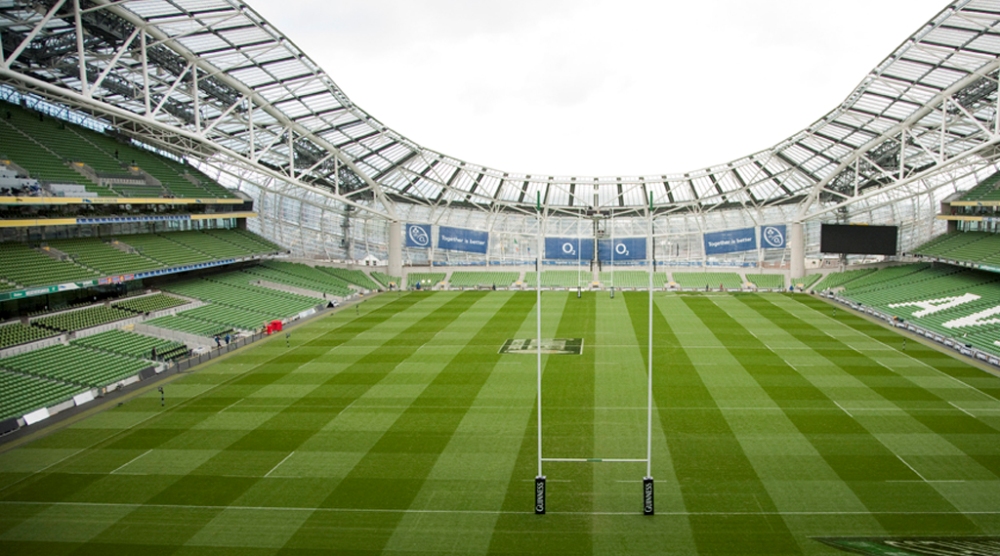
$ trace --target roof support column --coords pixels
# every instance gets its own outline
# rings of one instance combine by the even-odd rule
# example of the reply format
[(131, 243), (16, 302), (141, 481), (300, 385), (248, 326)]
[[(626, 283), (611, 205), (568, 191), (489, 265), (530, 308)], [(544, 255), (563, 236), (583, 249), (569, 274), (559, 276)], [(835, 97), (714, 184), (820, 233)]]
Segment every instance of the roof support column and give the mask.
[(401, 222), (392, 220), (389, 224), (388, 251), (388, 274), (391, 276), (402, 276), (402, 237)]
[(794, 284), (794, 280), (804, 277), (804, 241), (803, 224), (800, 222), (792, 222), (788, 231), (788, 240), (790, 251), (790, 265), (791, 269), (790, 276), (790, 283)]
[(85, 97), (89, 97), (90, 93), (87, 79), (86, 66), (86, 57), (84, 49), (83, 30), (79, 0), (74, 0), (73, 5), (77, 52), (81, 93)]

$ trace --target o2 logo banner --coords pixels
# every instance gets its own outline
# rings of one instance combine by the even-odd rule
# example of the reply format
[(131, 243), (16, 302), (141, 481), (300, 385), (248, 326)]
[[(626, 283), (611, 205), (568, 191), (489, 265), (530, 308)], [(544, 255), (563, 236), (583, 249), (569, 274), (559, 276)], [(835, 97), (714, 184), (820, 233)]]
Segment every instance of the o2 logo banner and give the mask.
[(761, 246), (766, 249), (775, 248), (786, 248), (786, 225), (771, 225), (769, 226), (762, 226), (760, 230)]
[(419, 224), (406, 224), (406, 239), (405, 246), (411, 248), (429, 248), (431, 244), (431, 226)]

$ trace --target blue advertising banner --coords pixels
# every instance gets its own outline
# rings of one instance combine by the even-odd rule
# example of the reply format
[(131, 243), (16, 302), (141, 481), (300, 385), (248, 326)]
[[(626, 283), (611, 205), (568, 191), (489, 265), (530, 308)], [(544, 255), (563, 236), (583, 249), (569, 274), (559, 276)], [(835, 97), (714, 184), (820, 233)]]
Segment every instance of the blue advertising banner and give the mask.
[(610, 239), (599, 240), (598, 245), (598, 256), (601, 261), (637, 261), (646, 259), (646, 238), (616, 238), (612, 240)]
[(439, 227), (438, 248), (483, 254), (487, 254), (489, 236), (488, 232), (465, 229), (446, 227)]
[(786, 225), (778, 225), (762, 226), (760, 231), (761, 247), (766, 249), (777, 248), (786, 248)]
[(544, 259), (574, 260), (589, 261), (593, 259), (593, 238), (545, 238), (544, 251)]
[(731, 230), (704, 234), (704, 245), (706, 255), (712, 255), (751, 250), (757, 249), (755, 232), (755, 228), (745, 228), (743, 229)]
[(431, 244), (431, 226), (420, 224), (406, 224), (406, 237), (405, 246), (411, 248), (429, 248)]

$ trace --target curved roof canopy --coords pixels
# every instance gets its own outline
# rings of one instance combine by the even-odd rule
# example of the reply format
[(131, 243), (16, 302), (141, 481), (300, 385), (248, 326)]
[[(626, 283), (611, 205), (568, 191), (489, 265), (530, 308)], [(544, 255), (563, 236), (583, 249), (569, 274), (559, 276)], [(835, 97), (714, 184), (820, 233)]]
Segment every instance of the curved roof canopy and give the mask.
[(353, 104), (332, 79), (284, 35), (243, 2), (225, 0), (0, 0), (0, 80), (97, 114), (124, 132), (198, 158), (218, 157), (263, 169), (280, 178), (317, 187), (349, 202), (367, 206), (378, 200), (391, 217), (395, 202), (533, 212), (538, 198), (553, 212), (578, 213), (595, 210), (642, 211), (651, 197), (658, 212), (751, 209), (798, 202), (800, 219), (845, 206), (874, 191), (884, 192), (959, 164), (992, 163), (998, 138), (998, 73), (1000, 50), (1000, 0), (961, 0), (949, 5), (892, 52), (832, 112), (775, 146), (736, 160), (694, 171), (642, 176), (564, 176), (530, 175), (473, 164), (427, 148), (399, 134)]

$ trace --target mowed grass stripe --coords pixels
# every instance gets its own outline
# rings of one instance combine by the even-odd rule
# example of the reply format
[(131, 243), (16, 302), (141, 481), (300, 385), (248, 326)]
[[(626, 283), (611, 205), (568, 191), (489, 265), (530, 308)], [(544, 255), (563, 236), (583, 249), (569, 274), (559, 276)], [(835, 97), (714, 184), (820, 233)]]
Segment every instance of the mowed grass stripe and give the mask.
[[(658, 299), (653, 316), (654, 399), (660, 409), (659, 417), (669, 447), (673, 468), (680, 485), (686, 508), (692, 512), (733, 511), (761, 511), (762, 515), (690, 515), (689, 523), (699, 554), (797, 554), (802, 553), (783, 518), (763, 512), (775, 512), (776, 507), (687, 352), (673, 348), (680, 344), (674, 329), (682, 329), (696, 317), (679, 313), (684, 303), (678, 295)], [(648, 298), (640, 293), (623, 293), (639, 345), (648, 343)], [(676, 407), (697, 407), (703, 411), (669, 411)]]
[[(543, 457), (589, 457), (593, 455), (594, 441), (594, 355), (592, 346), (595, 339), (596, 299), (594, 293), (586, 293), (578, 300), (575, 294), (544, 293), (542, 312), (548, 313), (561, 305), (562, 313), (554, 338), (584, 338), (584, 355), (543, 355), (542, 413)], [(497, 521), (489, 547), (490, 554), (590, 554), (593, 550), (592, 528), (593, 521), (590, 515), (548, 515), (541, 517), (532, 515), (534, 486), (532, 480), (537, 474), (537, 405), (525, 430), (525, 435), (503, 507), (506, 511), (523, 511), (525, 514), (502, 514)], [(552, 512), (593, 512), (593, 471), (589, 464), (546, 462), (542, 470), (548, 478), (548, 510)], [(542, 337), (550, 337), (547, 330)]]
[[(855, 417), (844, 412), (840, 415), (811, 415), (789, 408), (785, 413), (868, 509), (877, 512), (876, 517), (888, 534), (981, 534), (980, 528), (965, 516), (933, 485), (923, 481), (923, 476), (906, 461), (913, 456), (896, 454), (858, 421), (877, 426), (883, 432), (920, 435), (922, 427), (916, 427), (906, 421), (921, 421), (902, 407), (901, 415), (893, 417)], [(871, 376), (864, 373), (867, 367), (877, 376), (883, 376), (885, 368), (861, 354), (846, 355), (827, 339), (828, 348), (818, 349), (817, 353), (864, 383), (877, 394), (886, 380), (874, 382), (880, 388), (871, 388)], [(761, 296), (739, 296), (739, 300), (765, 319), (783, 323), (783, 328), (793, 336), (814, 337), (817, 331), (809, 324), (797, 319)], [(789, 378), (798, 374), (774, 354), (770, 368), (783, 374), (786, 380), (795, 380), (805, 394), (827, 397), (817, 388), (808, 386), (804, 377)], [(730, 334), (751, 334), (718, 308), (707, 312), (714, 325)], [(924, 521), (911, 516), (880, 513), (893, 510), (905, 511), (935, 511), (952, 514), (945, 518)], [(903, 377), (894, 377), (891, 382), (909, 382)], [(936, 439), (924, 429), (929, 444)]]
[[(282, 355), (261, 361), (253, 368), (216, 385), (206, 394), (172, 403), (167, 411), (160, 410), (154, 395), (148, 395), (106, 413), (145, 411), (153, 410), (161, 413), (136, 428), (97, 430), (89, 429), (90, 421), (84, 421), (22, 449), (21, 452), (36, 450), (50, 450), (68, 440), (74, 448), (79, 440), (86, 442), (86, 447), (43, 473), (21, 478), (22, 482), (0, 492), (0, 499), (32, 500), (40, 496), (44, 500), (87, 500), (90, 493), (115, 492), (120, 483), (135, 482), (135, 477), (109, 477), (107, 473), (145, 451), (158, 448), (183, 435), (198, 434), (189, 430), (216, 414), (222, 403), (228, 404), (242, 399), (222, 395), (218, 401), (212, 398), (231, 385), (241, 383), (256, 370), (269, 369), (274, 362), (290, 356), (282, 346)], [(397, 311), (407, 309), (420, 299), (404, 299), (392, 303), (393, 308), (368, 314), (364, 317), (372, 326), (390, 319)], [(177, 472), (158, 481), (145, 481), (143, 490), (126, 489), (132, 496), (131, 500), (148, 494), (150, 487), (157, 484), (162, 491), (179, 479)], [(212, 438), (206, 448), (216, 451), (226, 445), (217, 438)], [(276, 343), (272, 341), (250, 349), (258, 353), (267, 351), (268, 344)], [(197, 372), (173, 383), (177, 384), (198, 377)], [(264, 379), (251, 388), (256, 389), (272, 381)], [(93, 441), (93, 436), (98, 436), (101, 440)], [(98, 493), (99, 501), (105, 498)], [(64, 469), (72, 473), (61, 473)], [(235, 356), (245, 356), (246, 352)]]
[[(432, 470), (499, 360), (498, 347), (521, 323), (533, 305), (527, 296), (510, 295), (501, 307), (496, 307), (492, 315), (436, 375), (320, 505), (320, 507), (355, 509), (409, 509), (425, 485)], [(285, 545), (287, 549), (382, 550), (404, 517), (403, 513), (356, 513), (341, 515), (318, 512), (312, 515)], [(482, 298), (486, 293), (466, 292), (460, 296)], [(446, 497), (450, 495), (445, 481), (440, 494)], [(365, 530), (365, 535), (356, 535), (356, 530)]]
[[(325, 437), (308, 447), (318, 456), (327, 458), (327, 468), (334, 468), (339, 464), (334, 435), (319, 431), (326, 423), (337, 418), (343, 409), (377, 384), (399, 363), (411, 356), (420, 346), (402, 348), (372, 351), (324, 382), (323, 387), (348, 372), (350, 397), (330, 396), (331, 413), (314, 420), (305, 418), (300, 420), (307, 425), (301, 430), (276, 430), (256, 429), (240, 439), (239, 450), (222, 451), (220, 461), (208, 462), (181, 480), (189, 482), (184, 488), (161, 492), (151, 503), (200, 506), (209, 504), (209, 496), (214, 496), (218, 505), (241, 504), (288, 506), (303, 502), (319, 504), (340, 482), (338, 477), (323, 476), (295, 478), (273, 477), (258, 478), (288, 453), (269, 451), (275, 445), (291, 451), (319, 436)], [(303, 527), (309, 514), (297, 515), (279, 523), (272, 522), (268, 513), (243, 513), (223, 512), (200, 523), (186, 543), (190, 545), (259, 546), (281, 547)], [(427, 341), (463, 314), (482, 295), (456, 295), (432, 297), (421, 295), (415, 297), (428, 303), (420, 303), (422, 316), (405, 320), (413, 323), (388, 338), (388, 342), (398, 336), (417, 336)], [(226, 462), (236, 466), (247, 466), (249, 471), (258, 471), (256, 478), (220, 476)], [(244, 531), (243, 536), (247, 536), (249, 531), (271, 531), (267, 538), (257, 539), (234, 536), (232, 531)], [(121, 533), (111, 527), (102, 537), (110, 539)], [(252, 456), (256, 450), (267, 460), (262, 464)], [(265, 410), (250, 410), (251, 414), (273, 415)], [(120, 526), (125, 529), (132, 525), (131, 520), (122, 520)], [(335, 345), (342, 345), (348, 338), (341, 334)], [(295, 371), (294, 365), (282, 370), (286, 375)], [(401, 304), (413, 310), (415, 304)], [(324, 347), (328, 351), (337, 346)], [(392, 318), (400, 319), (397, 312)]]
[[(909, 342), (906, 350), (902, 351), (902, 336), (897, 332), (846, 311), (842, 310), (830, 325), (830, 329), (845, 331), (844, 345), (861, 335), (870, 336), (884, 348), (892, 349), (899, 367), (894, 367), (895, 374), (906, 379), (911, 383), (928, 383), (926, 398), (909, 403), (905, 400), (899, 402), (927, 426), (940, 434), (950, 431), (962, 433), (955, 440), (970, 448), (969, 454), (981, 453), (975, 446), (979, 443), (968, 444), (964, 442), (976, 434), (993, 435), (1000, 431), (1000, 422), (996, 418), (996, 413), (1000, 408), (1000, 402), (994, 394), (1000, 394), (1000, 379), (959, 359), (915, 341)], [(832, 308), (821, 300), (797, 298), (793, 301), (776, 299), (775, 305), (797, 318), (818, 328), (816, 319), (830, 319)], [(873, 356), (882, 364), (883, 349)], [(1000, 476), (1000, 468), (990, 464), (991, 469)], [(972, 416), (980, 408), (986, 411)]]
[[(171, 469), (168, 476), (133, 476), (94, 474), (50, 474), (26, 488), (14, 490), (5, 497), (23, 500), (52, 500), (53, 496), (63, 500), (84, 501), (106, 501), (109, 494), (129, 492), (129, 500), (166, 504), (201, 505), (215, 506), (229, 504), (249, 489), (259, 479), (251, 477), (229, 477), (194, 474), (178, 477), (177, 469)], [(198, 423), (216, 414), (212, 412), (188, 414), (189, 428), (176, 430), (182, 434), (174, 434), (174, 429), (153, 429), (139, 436), (127, 435), (118, 442), (104, 445), (98, 454), (137, 450), (137, 446), (157, 447), (177, 436), (176, 445), (187, 448), (162, 452), (163, 457), (182, 458), (169, 467), (184, 469), (190, 460), (186, 455), (201, 456), (203, 461), (205, 453), (216, 453), (248, 432), (238, 427), (221, 430), (194, 430)], [(440, 306), (413, 326), (418, 329), (434, 328), (430, 323), (445, 325), (446, 321), (434, 316), (440, 311), (457, 317), (471, 303), (472, 299), (453, 300), (448, 304), (440, 297), (431, 301), (432, 306)], [(145, 519), (143, 512), (137, 511), (124, 516), (117, 523), (104, 525), (111, 539)], [(254, 391), (277, 380), (273, 373), (260, 373), (265, 375), (260, 381), (246, 380), (244, 393)], [(195, 531), (216, 516), (211, 512), (194, 512), (204, 520)], [(407, 309), (420, 299), (394, 304), (396, 309)], [(390, 319), (397, 311), (389, 310), (386, 314), (376, 317), (373, 321)], [(122, 441), (130, 442), (125, 449), (117, 445)], [(183, 538), (176, 536), (175, 542), (185, 542)], [(256, 349), (267, 351), (267, 344)], [(268, 364), (258, 368), (273, 369)]]
[[(910, 341), (905, 351), (901, 351), (903, 337), (897, 331), (854, 314), (842, 306), (836, 320), (840, 326), (830, 326), (830, 332), (835, 335), (841, 330), (867, 336), (878, 342), (885, 348), (897, 351), (897, 356), (914, 359), (916, 368), (928, 367), (968, 385), (983, 394), (973, 397), (979, 404), (992, 409), (1000, 409), (1000, 382), (997, 377), (963, 361), (959, 358), (925, 345), (920, 341)], [(777, 305), (804, 320), (819, 318), (830, 318), (833, 308), (831, 304), (811, 296), (794, 296), (790, 299), (775, 300)]]

